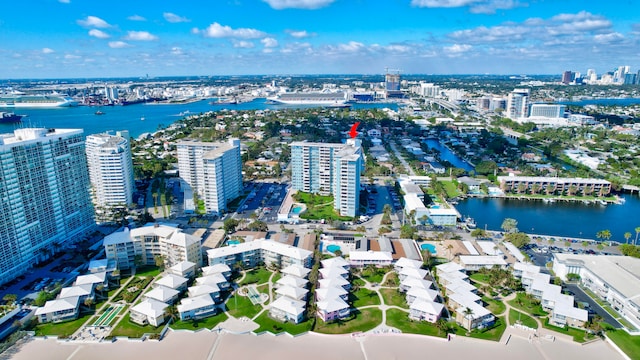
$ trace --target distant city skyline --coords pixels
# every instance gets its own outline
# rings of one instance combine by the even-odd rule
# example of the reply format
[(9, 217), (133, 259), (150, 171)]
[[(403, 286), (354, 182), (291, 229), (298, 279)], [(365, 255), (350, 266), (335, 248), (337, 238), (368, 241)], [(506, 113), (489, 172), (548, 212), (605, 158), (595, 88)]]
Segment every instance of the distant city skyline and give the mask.
[(179, 3), (167, 1), (135, 1), (85, 2), (78, 0), (48, 0), (40, 2), (9, 2), (0, 16), (0, 53), (4, 66), (0, 68), (0, 79), (39, 78), (122, 77), (205, 75), (306, 74), (381, 74), (387, 66), (407, 74), (561, 74), (564, 70), (583, 71), (594, 68), (598, 74), (615, 70), (618, 65), (629, 65), (634, 73), (640, 65), (637, 59), (640, 52), (640, 21), (635, 20), (633, 2), (618, 0), (603, 2), (532, 0), (422, 0), (371, 1), (355, 0), (245, 0), (208, 2), (199, 0)]

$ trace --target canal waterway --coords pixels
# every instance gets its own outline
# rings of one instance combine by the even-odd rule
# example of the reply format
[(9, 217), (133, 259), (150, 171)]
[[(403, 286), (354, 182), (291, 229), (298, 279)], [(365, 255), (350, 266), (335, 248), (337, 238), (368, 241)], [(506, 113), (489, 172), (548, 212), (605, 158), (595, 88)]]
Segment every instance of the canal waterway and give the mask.
[[(139, 104), (123, 106), (104, 106), (100, 107), (86, 106), (63, 108), (31, 109), (6, 109), (0, 108), (0, 111), (12, 111), (21, 115), (26, 115), (19, 124), (0, 124), (0, 133), (10, 133), (17, 127), (75, 128), (84, 129), (85, 135), (100, 133), (111, 130), (128, 130), (131, 137), (137, 137), (144, 133), (157, 131), (159, 126), (165, 127), (186, 116), (210, 111), (233, 110), (276, 110), (296, 108), (310, 108), (314, 106), (281, 105), (268, 103), (265, 98), (257, 98), (251, 101), (238, 104), (210, 104), (210, 99), (190, 103), (176, 104)], [(352, 105), (351, 109), (376, 109), (388, 108), (394, 110), (398, 110), (398, 103), (357, 103)], [(94, 115), (98, 111), (102, 111), (103, 115)]]
[(518, 220), (518, 229), (523, 232), (547, 235), (595, 239), (597, 232), (606, 229), (610, 230), (612, 235), (611, 240), (625, 242), (624, 233), (629, 231), (632, 235), (631, 240), (635, 239), (635, 228), (640, 226), (640, 197), (636, 194), (624, 194), (625, 204), (612, 204), (605, 206), (597, 204), (588, 205), (581, 202), (564, 202), (546, 203), (540, 200), (524, 200), (497, 198), (470, 198), (459, 202), (456, 208), (464, 217), (473, 217), (476, 221), (478, 228), (501, 231), (502, 222), (506, 218), (512, 218)]
[(471, 171), (475, 168), (459, 157), (436, 139), (426, 139), (424, 141), (429, 148), (439, 151), (441, 160), (445, 160), (452, 164), (454, 167), (461, 168), (467, 171)]

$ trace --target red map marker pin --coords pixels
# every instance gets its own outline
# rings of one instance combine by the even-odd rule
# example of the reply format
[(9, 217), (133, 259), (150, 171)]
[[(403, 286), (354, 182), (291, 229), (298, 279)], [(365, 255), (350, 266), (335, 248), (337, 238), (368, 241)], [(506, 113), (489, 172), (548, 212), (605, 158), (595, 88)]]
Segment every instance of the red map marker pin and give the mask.
[(360, 122), (355, 122), (357, 123), (353, 124), (350, 130), (349, 134), (351, 138), (355, 138), (357, 136), (358, 132), (356, 130)]

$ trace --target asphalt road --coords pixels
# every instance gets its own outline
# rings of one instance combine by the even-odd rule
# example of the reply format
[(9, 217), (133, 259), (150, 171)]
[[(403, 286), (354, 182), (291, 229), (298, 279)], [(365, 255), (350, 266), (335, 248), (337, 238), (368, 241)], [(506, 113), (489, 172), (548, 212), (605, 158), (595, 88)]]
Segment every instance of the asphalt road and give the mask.
[(622, 325), (611, 315), (605, 310), (594, 300), (575, 284), (565, 284), (564, 288), (572, 292), (573, 292), (575, 301), (580, 302), (585, 302), (589, 304), (590, 308), (603, 318), (605, 322), (609, 323), (616, 328), (622, 328)]

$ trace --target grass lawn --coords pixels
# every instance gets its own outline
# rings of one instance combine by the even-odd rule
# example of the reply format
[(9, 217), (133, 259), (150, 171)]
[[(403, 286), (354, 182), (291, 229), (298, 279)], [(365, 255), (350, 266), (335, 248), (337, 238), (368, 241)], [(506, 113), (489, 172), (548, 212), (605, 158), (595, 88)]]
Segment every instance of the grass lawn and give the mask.
[(584, 330), (568, 327), (564, 328), (550, 325), (547, 318), (543, 323), (543, 327), (547, 329), (568, 335), (572, 336), (575, 342), (582, 343), (595, 337), (594, 335), (588, 334)]
[(453, 181), (441, 181), (442, 184), (447, 194), (447, 198), (452, 198), (456, 197), (460, 195), (460, 193), (457, 188)]
[(386, 305), (394, 305), (403, 308), (409, 308), (406, 302), (405, 295), (401, 293), (395, 289), (380, 289), (380, 292), (383, 298)]
[(306, 219), (317, 220), (323, 219), (328, 220), (336, 220), (347, 221), (352, 220), (352, 217), (345, 216), (341, 216), (333, 209), (333, 196), (323, 196), (309, 193), (299, 192), (294, 195), (294, 199), (306, 205), (307, 209), (299, 214), (300, 218)]
[(191, 320), (187, 321), (183, 321), (179, 320), (173, 323), (170, 327), (175, 330), (183, 329), (188, 330), (196, 330), (205, 328), (208, 329), (212, 329), (220, 323), (228, 319), (228, 317), (226, 313), (223, 312), (216, 315), (202, 319), (194, 321)]
[(345, 334), (357, 332), (364, 332), (373, 329), (381, 323), (382, 319), (382, 311), (374, 308), (358, 310), (352, 310), (352, 317), (344, 321), (325, 323), (320, 320), (317, 321), (314, 331), (316, 332), (328, 334)]
[(155, 266), (146, 265), (136, 269), (136, 276), (146, 277), (147, 276), (155, 277), (160, 274), (163, 270), (162, 268)]
[(482, 300), (489, 305), (487, 305), (488, 310), (492, 312), (494, 315), (498, 315), (503, 313), (506, 309), (506, 305), (502, 301), (493, 299), (483, 295)]
[(130, 315), (128, 312), (124, 317), (112, 331), (111, 330), (110, 336), (114, 337), (119, 336), (124, 336), (132, 338), (140, 338), (146, 333), (152, 334), (153, 333), (158, 333), (162, 330), (163, 326), (155, 327), (148, 325), (142, 326), (134, 323), (130, 321)]
[(412, 321), (408, 319), (408, 313), (402, 311), (397, 309), (388, 309), (386, 315), (387, 325), (400, 329), (404, 333), (409, 333), (418, 334), (441, 337), (446, 337), (446, 333), (438, 329), (435, 324), (424, 321)]
[(264, 268), (258, 268), (246, 271), (245, 278), (238, 285), (255, 284), (260, 284), (267, 283), (272, 273), (268, 270)]
[(380, 300), (377, 292), (363, 288), (361, 288), (356, 291), (349, 294), (349, 300), (352, 301), (353, 307), (360, 307), (370, 305), (380, 305)]
[(273, 276), (272, 281), (275, 284), (281, 277), (282, 279), (283, 274), (280, 272), (278, 272)]
[(365, 286), (365, 281), (362, 279), (358, 277), (354, 277), (352, 281), (352, 285), (361, 287)]
[(388, 275), (386, 281), (381, 285), (385, 286), (396, 287), (400, 284), (399, 278), (397, 273), (393, 272), (392, 273)]
[(538, 325), (536, 321), (531, 317), (530, 316), (518, 311), (514, 310), (515, 309), (510, 309), (509, 314), (509, 323), (514, 324), (518, 322), (518, 320), (521, 324), (530, 328), (537, 329)]
[[(502, 335), (506, 329), (506, 322), (504, 317), (497, 317), (495, 324), (491, 328), (479, 330), (474, 330), (470, 333), (470, 337), (486, 340), (496, 341), (500, 341)], [(467, 330), (460, 326), (456, 325), (456, 334), (460, 336), (466, 336)]]
[(226, 303), (227, 310), (230, 315), (235, 317), (240, 318), (244, 316), (251, 318), (258, 314), (262, 308), (260, 305), (253, 305), (249, 298), (250, 297), (233, 295), (228, 300)]
[[(265, 284), (261, 285), (256, 287), (256, 288), (258, 291), (259, 292), (267, 295), (267, 296), (271, 295), (269, 293), (269, 284)], [(262, 304), (266, 304), (265, 305), (269, 303), (269, 299), (268, 299)]]
[(366, 268), (362, 270), (360, 276), (365, 280), (371, 283), (381, 283), (384, 276), (389, 270), (388, 268), (377, 268), (373, 267), (375, 268)]
[(487, 274), (475, 273), (471, 275), (470, 274), (469, 278), (476, 281), (481, 282), (485, 284), (489, 284), (489, 277)]
[(282, 323), (269, 317), (268, 312), (266, 311), (254, 320), (261, 326), (253, 332), (260, 333), (266, 331), (274, 333), (286, 332), (292, 335), (295, 335), (310, 331), (313, 324), (313, 320), (308, 320), (299, 324), (287, 323)]
[(632, 359), (640, 354), (640, 336), (632, 336), (623, 330), (616, 330), (612, 331), (607, 331), (606, 336), (610, 339), (623, 351)]
[(521, 292), (522, 293), (517, 293), (516, 299), (514, 299), (508, 302), (511, 306), (515, 308), (523, 311), (529, 314), (536, 316), (546, 316), (548, 313), (544, 311), (538, 301), (534, 301), (531, 297), (526, 296), (526, 294)]
[(36, 336), (56, 335), (60, 338), (66, 338), (70, 336), (82, 326), (87, 320), (93, 316), (93, 313), (89, 313), (82, 316), (77, 319), (65, 322), (59, 323), (53, 323), (37, 324), (33, 330)]

